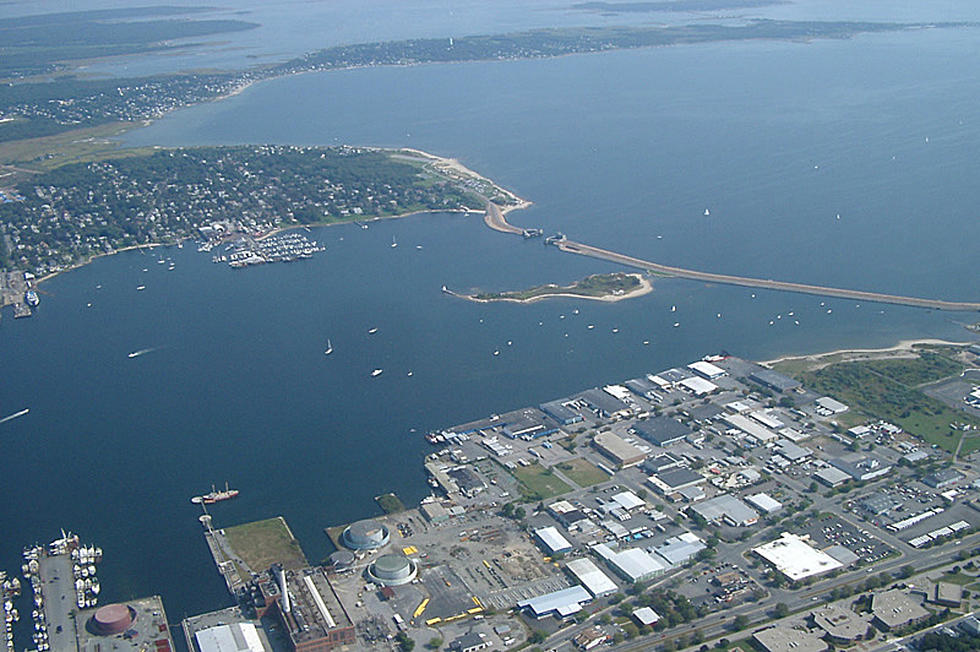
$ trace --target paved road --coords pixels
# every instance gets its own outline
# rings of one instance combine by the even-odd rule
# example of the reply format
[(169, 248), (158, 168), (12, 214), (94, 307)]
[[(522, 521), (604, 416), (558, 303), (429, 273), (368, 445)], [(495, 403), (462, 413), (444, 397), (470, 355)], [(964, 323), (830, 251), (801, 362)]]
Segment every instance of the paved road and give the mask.
[[(670, 276), (723, 284), (794, 292), (862, 301), (903, 305), (949, 311), (969, 311), (980, 312), (980, 302), (959, 302), (879, 293), (790, 282), (713, 273), (669, 266), (566, 239), (555, 243), (562, 251), (609, 261)], [(488, 201), (484, 219), (486, 225), (497, 231), (520, 235), (524, 230), (508, 223), (499, 206)]]

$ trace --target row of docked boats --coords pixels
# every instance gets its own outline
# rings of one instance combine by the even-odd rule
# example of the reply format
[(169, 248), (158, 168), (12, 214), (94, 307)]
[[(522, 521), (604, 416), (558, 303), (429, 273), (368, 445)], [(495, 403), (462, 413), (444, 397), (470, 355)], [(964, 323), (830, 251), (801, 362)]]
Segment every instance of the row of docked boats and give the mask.
[(41, 565), (47, 557), (67, 556), (71, 563), (75, 592), (75, 605), (80, 609), (96, 607), (101, 588), (96, 573), (96, 565), (102, 561), (102, 549), (95, 546), (81, 545), (78, 535), (62, 531), (62, 536), (46, 546), (36, 545), (24, 547), (22, 573), (31, 584), (33, 595), (32, 619), (34, 624), (33, 640), (37, 651), (42, 652), (51, 649), (49, 640), (47, 616), (45, 610), (44, 581), (41, 575)]
[(2, 626), (4, 648), (9, 652), (13, 652), (15, 648), (13, 640), (13, 626), (19, 619), (19, 613), (14, 604), (14, 599), (20, 595), (21, 591), (21, 585), (18, 577), (8, 578), (5, 571), (0, 571), (0, 590), (2, 590), (2, 596), (4, 616)]

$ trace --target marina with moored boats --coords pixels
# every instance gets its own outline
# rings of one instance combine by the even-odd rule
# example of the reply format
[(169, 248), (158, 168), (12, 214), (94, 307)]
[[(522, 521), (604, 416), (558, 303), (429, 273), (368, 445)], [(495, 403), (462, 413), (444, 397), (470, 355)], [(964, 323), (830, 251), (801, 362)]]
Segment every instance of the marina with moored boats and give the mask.
[(22, 574), (31, 586), (33, 597), (32, 617), (34, 649), (40, 652), (48, 650), (77, 650), (76, 623), (78, 611), (97, 606), (101, 588), (96, 573), (96, 565), (102, 561), (102, 549), (93, 545), (82, 545), (77, 534), (67, 533), (63, 530), (60, 537), (46, 546), (35, 544), (24, 548)]

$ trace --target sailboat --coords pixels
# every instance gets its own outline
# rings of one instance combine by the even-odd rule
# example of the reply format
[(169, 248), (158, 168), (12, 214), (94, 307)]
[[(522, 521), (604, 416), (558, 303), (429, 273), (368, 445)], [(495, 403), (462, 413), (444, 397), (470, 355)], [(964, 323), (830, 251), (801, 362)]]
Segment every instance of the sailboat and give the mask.
[(391, 248), (395, 248), (398, 246), (396, 241), (395, 236), (393, 236), (391, 245)]
[(333, 348), (330, 340), (328, 337), (327, 345), (326, 349), (324, 351), (324, 355), (329, 355), (333, 352)]

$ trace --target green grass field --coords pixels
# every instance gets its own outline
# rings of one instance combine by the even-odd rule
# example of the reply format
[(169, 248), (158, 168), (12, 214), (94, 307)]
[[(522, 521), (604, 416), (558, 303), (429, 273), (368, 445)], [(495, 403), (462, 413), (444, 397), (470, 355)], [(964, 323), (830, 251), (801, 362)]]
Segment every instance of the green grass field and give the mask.
[[(852, 411), (845, 422), (849, 425), (864, 418), (883, 419), (897, 424), (911, 434), (950, 452), (955, 452), (962, 432), (952, 428), (953, 423), (967, 423), (980, 426), (980, 420), (928, 396), (914, 386), (950, 375), (963, 367), (953, 367), (958, 364), (940, 355), (924, 354), (921, 358), (914, 360), (883, 360), (840, 363), (809, 372), (800, 373), (797, 377), (809, 389), (832, 396), (850, 406)], [(980, 438), (966, 438), (960, 453), (965, 454), (980, 448)]]
[(308, 565), (306, 558), (299, 544), (290, 531), (283, 517), (281, 516), (223, 529), (225, 536), (231, 546), (242, 560), (255, 572), (261, 572), (276, 562), (281, 563), (285, 569), (301, 569)]
[(582, 458), (576, 458), (567, 462), (559, 463), (556, 467), (565, 476), (581, 487), (587, 487), (607, 480), (610, 476), (590, 462)]
[(535, 463), (530, 466), (517, 468), (510, 471), (518, 482), (524, 499), (529, 501), (544, 500), (570, 491), (571, 487), (555, 475), (552, 470)]

